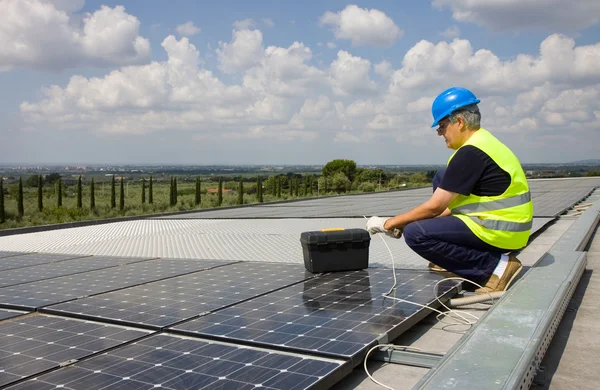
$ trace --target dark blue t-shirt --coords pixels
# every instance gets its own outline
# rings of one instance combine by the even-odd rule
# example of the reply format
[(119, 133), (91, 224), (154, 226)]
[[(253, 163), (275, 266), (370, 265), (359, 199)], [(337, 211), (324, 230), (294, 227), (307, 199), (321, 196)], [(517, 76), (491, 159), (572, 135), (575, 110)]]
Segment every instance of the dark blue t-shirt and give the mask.
[(439, 187), (445, 190), (467, 196), (471, 194), (479, 196), (497, 196), (503, 194), (508, 188), (511, 181), (509, 173), (500, 168), (489, 156), (480, 149), (471, 145), (466, 145), (459, 149), (451, 160), (447, 167)]

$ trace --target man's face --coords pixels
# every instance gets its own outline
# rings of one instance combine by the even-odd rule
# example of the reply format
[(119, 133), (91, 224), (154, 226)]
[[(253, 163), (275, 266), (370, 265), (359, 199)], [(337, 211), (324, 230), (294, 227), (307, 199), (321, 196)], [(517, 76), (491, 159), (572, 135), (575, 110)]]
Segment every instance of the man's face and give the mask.
[(458, 149), (464, 143), (462, 140), (463, 133), (461, 131), (462, 126), (463, 122), (461, 117), (457, 117), (455, 122), (451, 123), (449, 119), (445, 118), (439, 122), (439, 126), (437, 130), (438, 135), (444, 137), (447, 147), (454, 150)]

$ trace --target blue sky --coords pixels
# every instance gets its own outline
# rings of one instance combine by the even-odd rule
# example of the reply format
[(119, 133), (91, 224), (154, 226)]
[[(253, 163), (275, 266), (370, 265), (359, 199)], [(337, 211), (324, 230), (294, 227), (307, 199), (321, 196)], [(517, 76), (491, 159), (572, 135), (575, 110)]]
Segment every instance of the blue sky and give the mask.
[(567, 8), (559, 0), (472, 0), (321, 2), (241, 1), (204, 2), (179, 0), (168, 1), (0, 0), (0, 106), (0, 134), (4, 147), (0, 163), (321, 164), (336, 158), (354, 159), (358, 164), (444, 164), (451, 152), (429, 127), (431, 102), (439, 92), (455, 84), (469, 88), (481, 99), (482, 125), (511, 147), (523, 163), (560, 162), (600, 158), (600, 3), (595, 0), (573, 0)]

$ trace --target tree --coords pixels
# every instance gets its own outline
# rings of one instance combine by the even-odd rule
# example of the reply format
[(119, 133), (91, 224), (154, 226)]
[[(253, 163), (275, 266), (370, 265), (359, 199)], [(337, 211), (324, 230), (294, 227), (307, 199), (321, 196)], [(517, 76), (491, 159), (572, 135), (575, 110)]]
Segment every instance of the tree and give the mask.
[(18, 218), (20, 219), (23, 217), (24, 213), (24, 209), (23, 188), (23, 182), (21, 176), (19, 179), (18, 191), (17, 196)]
[(172, 205), (177, 205), (178, 199), (177, 181), (177, 179), (175, 176), (174, 178), (173, 192), (174, 200), (174, 204)]
[(257, 178), (257, 199), (259, 203), (263, 203), (263, 192), (262, 179), (259, 175)]
[(93, 213), (95, 210), (95, 184), (93, 176), (91, 180), (90, 191), (90, 209)]
[(243, 191), (244, 189), (243, 184), (243, 180), (241, 176), (240, 176), (239, 180), (238, 189), (238, 195), (237, 204), (239, 205), (243, 205)]
[(153, 204), (153, 180), (152, 176), (150, 176), (149, 185), (149, 194), (148, 201), (149, 199), (149, 204)]
[(337, 159), (329, 162), (322, 168), (322, 174), (325, 176), (334, 176), (338, 172), (344, 173), (347, 178), (351, 181), (353, 181), (356, 173), (356, 163), (352, 160)]
[(4, 223), (5, 221), (5, 216), (4, 197), (3, 179), (1, 176), (0, 178), (0, 223)]
[(169, 190), (170, 192), (169, 205), (172, 206), (174, 205), (174, 197), (173, 193), (174, 185), (174, 180), (172, 176), (170, 179), (170, 185)]
[(43, 211), (43, 186), (42, 175), (38, 175), (38, 193), (37, 191), (38, 199), (38, 209), (40, 212)]
[(221, 206), (223, 199), (223, 186), (222, 179), (223, 178), (219, 177), (218, 182), (218, 206)]
[(24, 185), (27, 187), (37, 187), (38, 183), (38, 177), (42, 175), (32, 174), (34, 175), (30, 175), (26, 180)]
[(80, 209), (82, 208), (82, 179), (81, 175), (79, 175), (77, 185), (77, 208)]
[(201, 181), (199, 177), (196, 178), (195, 197), (195, 205), (197, 206), (201, 204)]
[(45, 183), (50, 186), (51, 186), (57, 182), (61, 177), (59, 173), (52, 173), (48, 175), (46, 175), (45, 179)]
[(57, 182), (57, 207), (62, 207), (62, 180), (59, 178)]
[(142, 188), (141, 199), (141, 203), (144, 204), (146, 203), (146, 185), (145, 178), (143, 178), (142, 181)]
[(115, 177), (116, 176), (112, 175), (111, 184), (111, 208), (116, 208), (116, 194), (115, 181)]
[(121, 177), (120, 182), (120, 199), (119, 208), (122, 212), (124, 210), (125, 200), (124, 185), (123, 181), (123, 177)]
[(332, 189), (338, 193), (346, 192), (350, 187), (351, 183), (350, 181), (345, 174), (341, 172), (338, 172), (334, 174), (332, 181)]
[(276, 196), (277, 198), (281, 198), (282, 183), (282, 179), (283, 178), (279, 177), (277, 179), (277, 191)]

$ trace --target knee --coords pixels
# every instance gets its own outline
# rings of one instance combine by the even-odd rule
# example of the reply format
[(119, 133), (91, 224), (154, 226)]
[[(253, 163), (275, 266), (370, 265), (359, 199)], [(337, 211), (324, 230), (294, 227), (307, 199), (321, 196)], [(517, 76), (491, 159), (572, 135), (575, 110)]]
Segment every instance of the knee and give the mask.
[(420, 227), (416, 221), (405, 226), (403, 233), (404, 238), (407, 245), (412, 248), (418, 244), (423, 241), (423, 233)]

